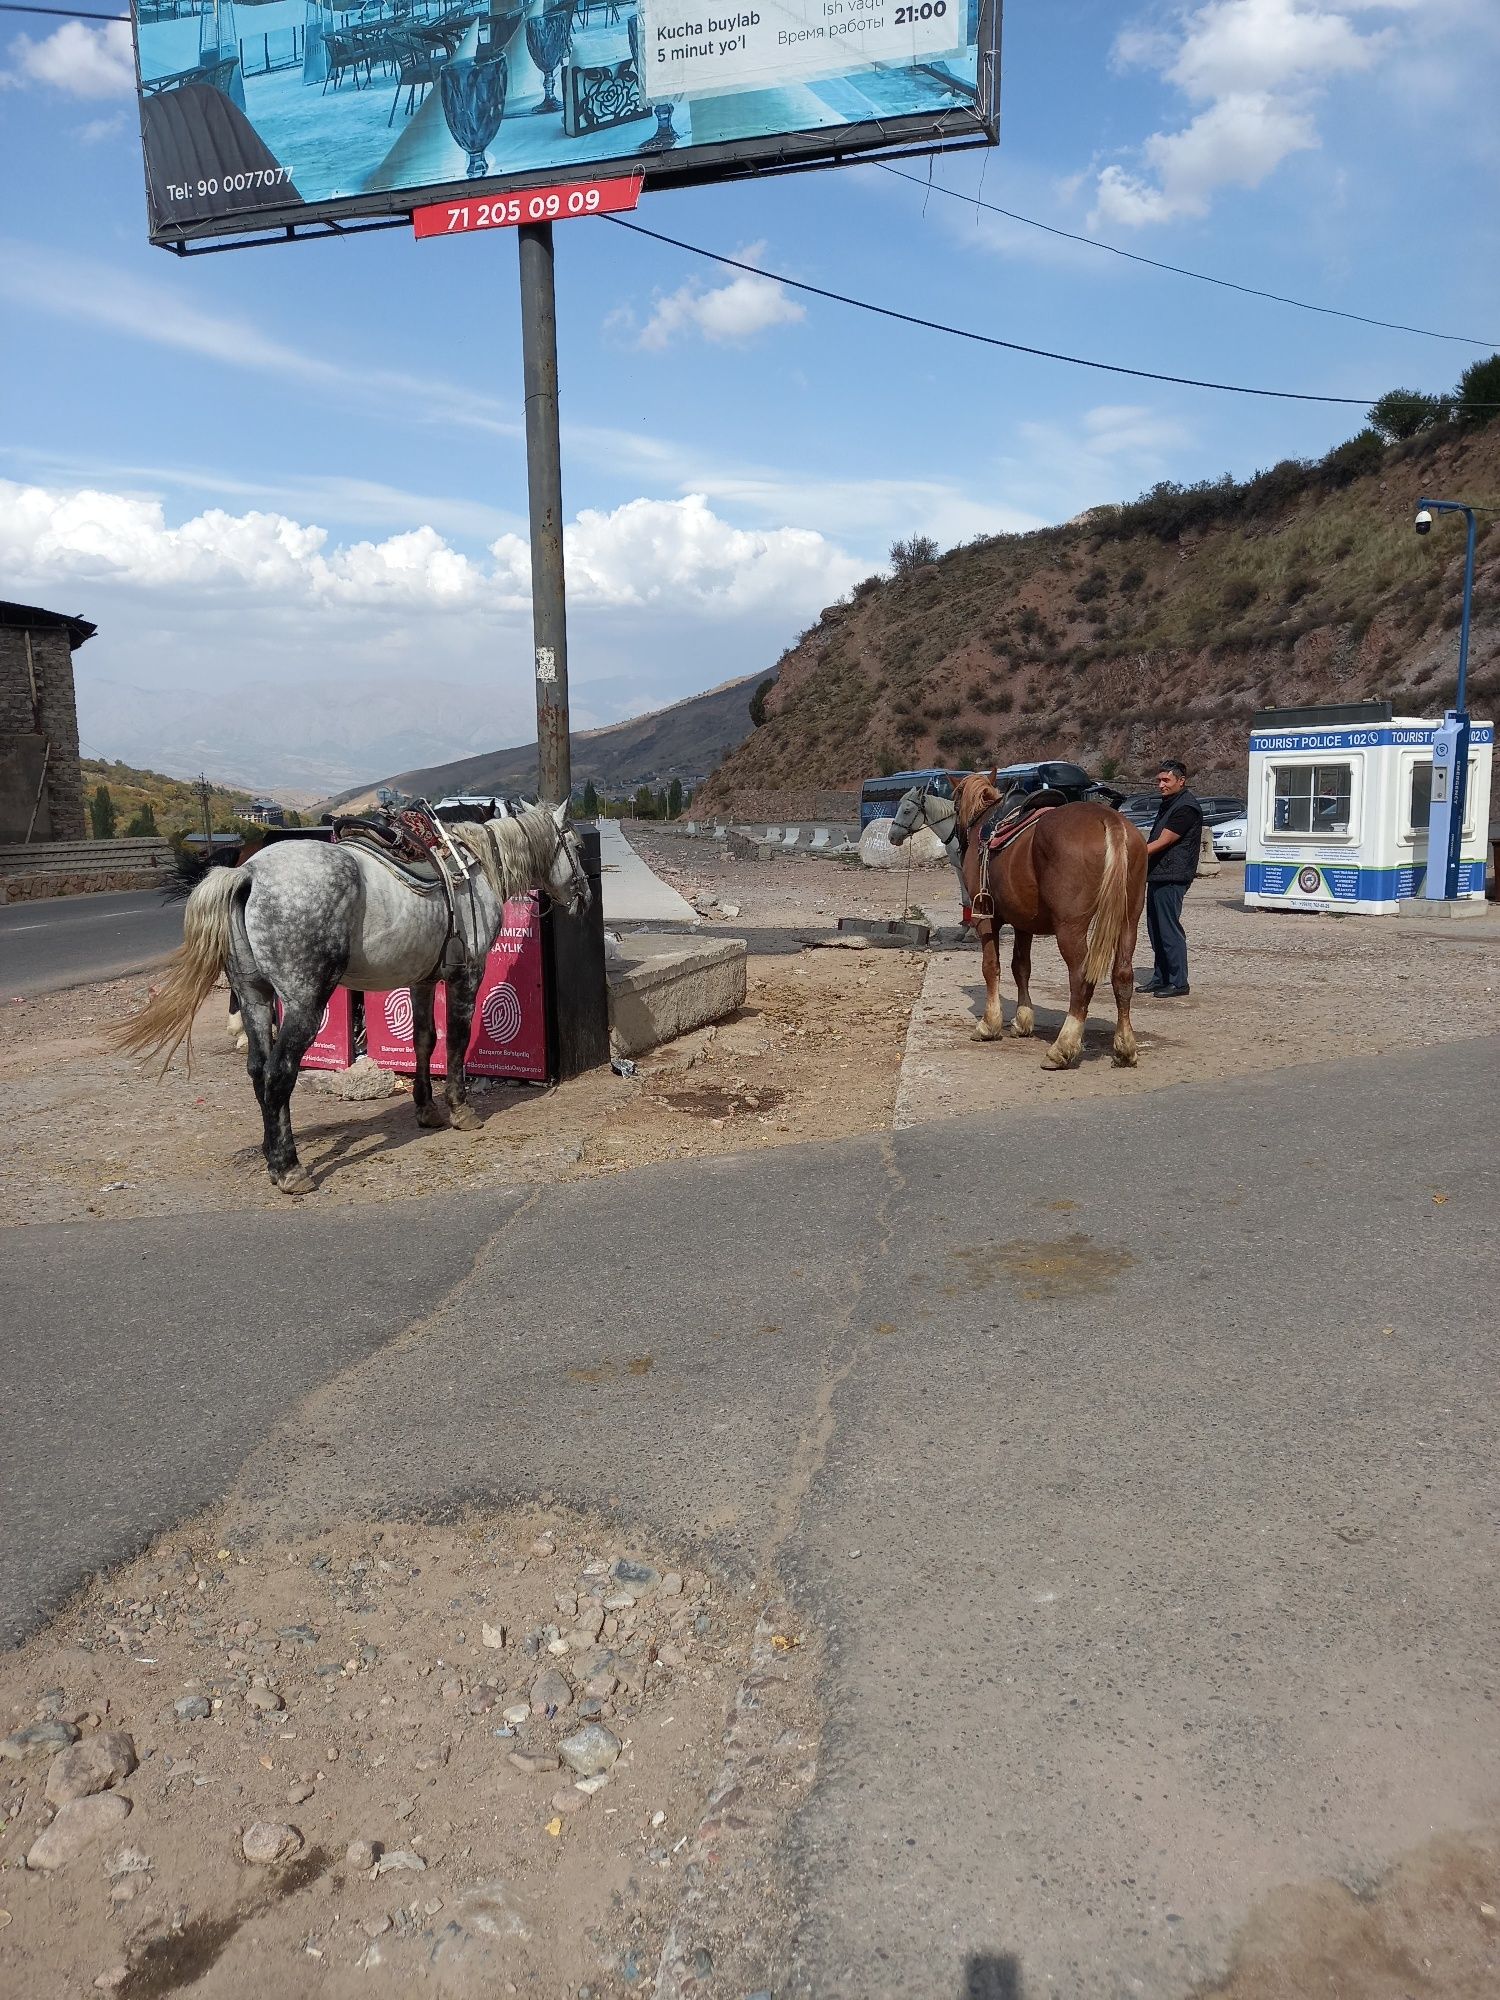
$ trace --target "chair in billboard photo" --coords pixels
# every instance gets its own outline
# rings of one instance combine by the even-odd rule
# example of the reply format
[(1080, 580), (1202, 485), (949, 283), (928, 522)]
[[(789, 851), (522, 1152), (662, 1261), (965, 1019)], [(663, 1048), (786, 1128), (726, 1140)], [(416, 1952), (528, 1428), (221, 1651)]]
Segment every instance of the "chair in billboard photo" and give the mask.
[(427, 90), (451, 59), (445, 46), (424, 40), (414, 29), (390, 31), (381, 44), (381, 53), (394, 65), (396, 80), (395, 94), (387, 124), (392, 124), (404, 89), (407, 93), (406, 114), (409, 118), (419, 102), (424, 102)]
[(352, 75), (355, 89), (362, 88), (360, 72), (364, 70), (367, 82), (369, 78), (369, 60), (367, 52), (353, 32), (325, 29), (322, 37), (327, 67), (321, 94), (325, 95), (331, 85), (336, 91), (346, 75)]

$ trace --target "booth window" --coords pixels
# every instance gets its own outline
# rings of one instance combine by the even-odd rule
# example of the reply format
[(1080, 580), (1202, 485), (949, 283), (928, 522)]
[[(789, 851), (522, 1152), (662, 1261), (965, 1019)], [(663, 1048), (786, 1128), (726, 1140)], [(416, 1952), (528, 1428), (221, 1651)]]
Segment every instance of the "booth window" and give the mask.
[[(1431, 811), (1432, 761), (1427, 759), (1416, 761), (1411, 767), (1409, 801), (1406, 832), (1412, 836), (1423, 836), (1429, 828)], [(1472, 757), (1469, 762), (1463, 833), (1470, 835), (1474, 830), (1474, 803), (1478, 778), (1478, 760)]]
[(1348, 834), (1351, 819), (1352, 765), (1346, 762), (1274, 767), (1274, 831), (1318, 837)]

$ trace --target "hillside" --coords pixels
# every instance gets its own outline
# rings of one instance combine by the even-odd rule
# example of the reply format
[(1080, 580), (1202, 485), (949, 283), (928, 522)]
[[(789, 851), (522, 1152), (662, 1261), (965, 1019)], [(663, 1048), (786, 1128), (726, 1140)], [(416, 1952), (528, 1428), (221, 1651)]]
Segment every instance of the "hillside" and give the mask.
[[(868, 774), (940, 763), (968, 766), (1046, 756), (1072, 758), (1099, 774), (1141, 778), (1162, 755), (1182, 755), (1203, 790), (1241, 787), (1251, 713), (1262, 706), (1389, 696), (1405, 711), (1436, 715), (1454, 699), (1464, 544), (1463, 523), (1444, 516), (1425, 539), (1412, 532), (1413, 509), (1422, 492), (1500, 502), (1500, 421), (1480, 431), (1431, 433), (1386, 449), (1367, 431), (1313, 468), (1289, 461), (1247, 482), (1158, 489), (1129, 505), (1097, 508), (1066, 527), (978, 540), (891, 578), (871, 577), (823, 615), (781, 659), (765, 722), (716, 771), (694, 805), (736, 818), (778, 812), (777, 796), (856, 785)], [(1491, 716), (1500, 704), (1500, 534), (1480, 525), (1470, 660), (1470, 709)]]
[[(122, 835), (136, 812), (149, 803), (154, 810), (158, 829), (165, 837), (180, 831), (202, 831), (202, 810), (196, 784), (156, 772), (98, 759), (83, 759), (81, 765), (86, 806), (100, 784), (106, 786), (117, 812), (117, 832)], [(214, 784), (209, 791), (215, 828), (224, 829), (235, 823), (252, 803), (252, 793)]]
[[(732, 681), (655, 712), (598, 730), (575, 733), (572, 738), (572, 773), (575, 790), (591, 780), (605, 796), (626, 796), (642, 784), (664, 788), (675, 776), (687, 787), (695, 786), (751, 732), (749, 702), (763, 674)], [(434, 766), (412, 769), (338, 795), (329, 806), (347, 808), (369, 803), (382, 785), (431, 800), (456, 792), (499, 795), (532, 792), (537, 783), (537, 747), (535, 741)]]

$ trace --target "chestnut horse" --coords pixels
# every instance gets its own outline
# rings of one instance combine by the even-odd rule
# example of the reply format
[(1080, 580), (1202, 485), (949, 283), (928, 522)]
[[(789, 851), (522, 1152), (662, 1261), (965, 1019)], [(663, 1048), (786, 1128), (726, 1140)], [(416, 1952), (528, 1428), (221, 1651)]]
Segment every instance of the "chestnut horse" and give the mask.
[(1014, 929), (1012, 968), (1018, 992), (1011, 1033), (1025, 1038), (1035, 1029), (1029, 990), (1032, 936), (1054, 934), (1069, 975), (1069, 1013), (1043, 1061), (1048, 1068), (1067, 1068), (1079, 1058), (1087, 1015), (1097, 982), (1108, 972), (1116, 999), (1117, 1023), (1112, 1052), (1116, 1066), (1135, 1066), (1138, 1052), (1130, 1018), (1134, 951), (1145, 894), (1147, 859), (1144, 836), (1115, 809), (1090, 801), (1067, 803), (1037, 812), (1010, 843), (991, 852), (985, 823), (1003, 800), (991, 774), (976, 773), (960, 782), (955, 798), (966, 897), (982, 947), (987, 1006), (974, 1038), (991, 1041), (1003, 1033), (997, 933), (1004, 922)]

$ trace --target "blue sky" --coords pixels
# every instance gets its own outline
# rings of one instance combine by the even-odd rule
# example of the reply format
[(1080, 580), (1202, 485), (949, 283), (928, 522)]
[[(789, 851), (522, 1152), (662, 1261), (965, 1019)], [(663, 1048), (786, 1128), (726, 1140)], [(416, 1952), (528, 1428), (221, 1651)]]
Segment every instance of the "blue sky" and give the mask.
[[(0, 159), (11, 196), (0, 231), (4, 414), (0, 435), (0, 570), (6, 594), (89, 616), (101, 630), (77, 659), (84, 746), (99, 754), (309, 789), (528, 736), (532, 710), (515, 239), (507, 232), (417, 245), (406, 232), (180, 261), (148, 246), (127, 31), (0, 15)], [(883, 562), (892, 537), (924, 531), (942, 543), (1060, 519), (1163, 478), (1192, 479), (1320, 452), (1359, 426), (1359, 410), (1211, 395), (986, 350), (750, 281), (594, 220), (556, 229), (575, 724), (602, 724), (768, 665), (824, 605)], [(1106, 241), (1345, 309), (1500, 341), (1495, 175), (1500, 165), (1500, 10), (1489, 0), (1219, 0), (1164, 7), (1011, 0), (1005, 16), (1001, 147), (934, 165), (944, 184)], [(1363, 397), (1397, 385), (1441, 390), (1483, 351), (1300, 313), (1165, 275), (1033, 232), (868, 167), (646, 198), (640, 220), (779, 272), (1011, 339), (1173, 372)]]

